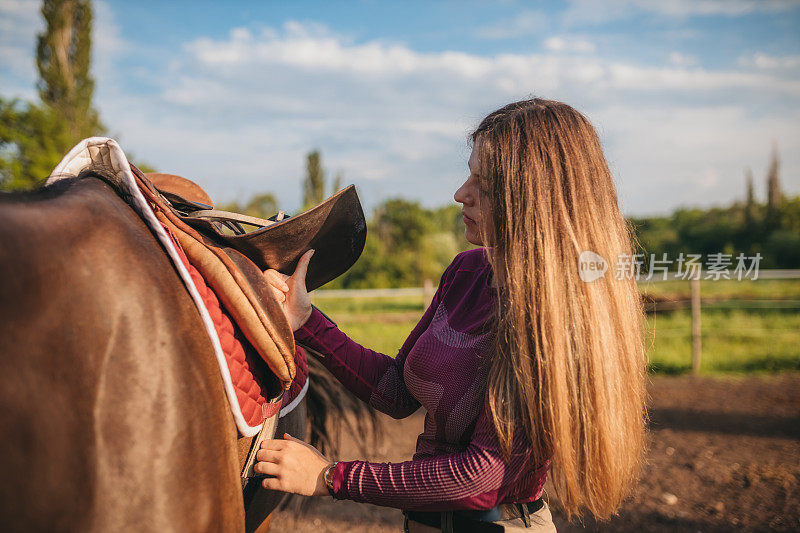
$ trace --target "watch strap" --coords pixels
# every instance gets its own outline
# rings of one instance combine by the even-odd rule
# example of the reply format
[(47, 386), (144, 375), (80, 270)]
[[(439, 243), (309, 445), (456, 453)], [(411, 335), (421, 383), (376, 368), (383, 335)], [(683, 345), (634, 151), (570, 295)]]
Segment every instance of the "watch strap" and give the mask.
[(325, 469), (323, 476), (326, 487), (330, 495), (335, 499), (335, 495), (333, 486), (332, 475), (332, 471), (339, 462), (333, 462)]

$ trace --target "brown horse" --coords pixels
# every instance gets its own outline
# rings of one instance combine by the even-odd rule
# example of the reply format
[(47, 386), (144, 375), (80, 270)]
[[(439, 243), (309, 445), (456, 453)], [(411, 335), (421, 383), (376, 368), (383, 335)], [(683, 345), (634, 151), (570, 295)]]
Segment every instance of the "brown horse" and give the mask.
[[(70, 530), (91, 531), (236, 531), (257, 529), (284, 496), (259, 489), (245, 513), (239, 474), (247, 443), (240, 443), (210, 342), (194, 304), (162, 248), (138, 216), (97, 173), (86, 173), (31, 193), (0, 195), (0, 496), (0, 529), (4, 531)], [(280, 421), (278, 429), (302, 438), (306, 427), (305, 402)], [(325, 425), (325, 409), (315, 415)]]

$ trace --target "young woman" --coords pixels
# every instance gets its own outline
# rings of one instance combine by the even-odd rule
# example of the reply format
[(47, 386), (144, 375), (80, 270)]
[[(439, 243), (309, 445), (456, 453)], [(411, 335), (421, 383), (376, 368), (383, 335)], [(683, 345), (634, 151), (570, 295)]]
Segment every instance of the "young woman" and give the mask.
[(561, 102), (533, 99), (510, 104), (486, 116), (474, 133), (469, 176), (453, 197), (463, 205), (466, 240), (482, 247), (459, 254), (445, 271), (431, 304), (394, 359), (356, 344), (311, 305), (303, 282), (312, 251), (302, 258), (292, 278), (270, 270), (265, 273), (281, 298), (298, 342), (310, 347), (334, 376), (366, 403), (396, 418), (408, 416), (422, 406), (428, 411), (413, 459), (402, 463), (331, 462), (305, 443), (289, 437), (265, 442), (257, 457), (256, 471), (274, 476), (263, 480), (266, 488), (310, 495), (324, 495), (405, 509), (408, 531), (500, 530), (555, 531), (542, 492), (548, 470), (559, 504), (570, 518), (586, 511), (599, 518), (611, 517), (635, 480), (643, 454), (645, 426), (645, 356), (642, 331), (643, 313), (635, 282), (609, 274), (587, 283), (579, 275), (579, 254), (589, 249), (613, 264), (621, 254), (632, 254), (631, 236), (619, 209), (615, 189), (596, 132), (584, 116)]

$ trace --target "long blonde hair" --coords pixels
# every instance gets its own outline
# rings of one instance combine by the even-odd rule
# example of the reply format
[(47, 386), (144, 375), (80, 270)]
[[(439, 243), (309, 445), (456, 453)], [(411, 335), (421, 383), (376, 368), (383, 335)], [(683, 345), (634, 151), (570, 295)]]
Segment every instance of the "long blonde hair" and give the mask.
[[(522, 431), (532, 447), (533, 459), (539, 464), (551, 459), (551, 479), (558, 499), (570, 518), (587, 510), (600, 519), (614, 514), (637, 478), (643, 455), (646, 419), (645, 404), (646, 359), (643, 334), (643, 310), (634, 279), (617, 279), (615, 267), (619, 254), (632, 254), (632, 235), (619, 210), (615, 187), (594, 128), (583, 115), (562, 102), (533, 99), (509, 104), (486, 117), (471, 137), (478, 150), (482, 188), (489, 198), (493, 221), (483, 242), (491, 244), (489, 257), (501, 287), (497, 317), (496, 353), (489, 364), (488, 400), (503, 453), (510, 454), (515, 432)], [(601, 255), (609, 265), (604, 277), (584, 283), (579, 276), (579, 254), (587, 249)]]

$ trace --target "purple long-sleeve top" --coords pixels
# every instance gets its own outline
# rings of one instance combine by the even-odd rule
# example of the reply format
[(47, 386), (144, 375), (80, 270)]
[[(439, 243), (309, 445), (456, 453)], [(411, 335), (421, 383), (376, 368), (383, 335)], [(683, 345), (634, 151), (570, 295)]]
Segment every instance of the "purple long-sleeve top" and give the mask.
[(529, 444), (518, 430), (508, 462), (503, 458), (489, 413), (486, 397), (488, 358), (492, 356), (493, 330), (490, 326), (498, 291), (491, 284), (491, 269), (484, 247), (460, 253), (445, 271), (430, 306), (394, 358), (363, 347), (350, 339), (315, 308), (306, 323), (295, 332), (296, 340), (312, 349), (331, 373), (346, 387), (369, 405), (395, 418), (408, 417), (422, 405), (426, 410), (424, 429), (418, 438), (413, 460), (399, 463), (377, 463), (361, 461), (339, 462), (331, 473), (335, 497), (412, 510), (488, 509), (502, 503), (521, 503), (535, 500), (541, 496), (549, 464), (532, 464)]

